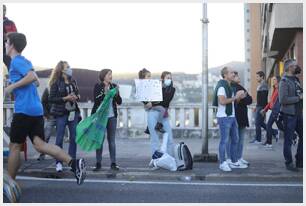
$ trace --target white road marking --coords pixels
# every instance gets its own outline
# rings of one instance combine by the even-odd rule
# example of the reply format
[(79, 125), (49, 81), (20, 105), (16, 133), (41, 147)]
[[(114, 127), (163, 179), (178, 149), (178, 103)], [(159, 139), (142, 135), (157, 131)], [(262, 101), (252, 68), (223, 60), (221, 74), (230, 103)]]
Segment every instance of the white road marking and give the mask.
[[(166, 185), (181, 185), (208, 186), (240, 186), (267, 187), (303, 187), (303, 184), (287, 183), (266, 183), (268, 184), (262, 183), (216, 183), (186, 182), (169, 182), (165, 181), (161, 182), (157, 181), (135, 181), (115, 180), (106, 180), (90, 179), (86, 179), (84, 184), (89, 183), (106, 183), (127, 184), (145, 184)], [(60, 179), (42, 178), (33, 177), (21, 176), (17, 176), (17, 179), (22, 180), (44, 181), (57, 181), (64, 182), (62, 181), (70, 182), (74, 182), (77, 180), (73, 179), (64, 178)]]

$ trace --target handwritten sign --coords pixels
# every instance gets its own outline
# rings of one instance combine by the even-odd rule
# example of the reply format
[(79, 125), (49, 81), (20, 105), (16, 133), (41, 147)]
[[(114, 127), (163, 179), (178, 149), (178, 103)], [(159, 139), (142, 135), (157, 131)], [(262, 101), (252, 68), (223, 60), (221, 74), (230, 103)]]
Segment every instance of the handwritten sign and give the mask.
[(147, 79), (135, 79), (136, 93), (136, 95), (135, 96), (137, 101), (163, 101), (162, 92), (162, 85), (161, 80)]

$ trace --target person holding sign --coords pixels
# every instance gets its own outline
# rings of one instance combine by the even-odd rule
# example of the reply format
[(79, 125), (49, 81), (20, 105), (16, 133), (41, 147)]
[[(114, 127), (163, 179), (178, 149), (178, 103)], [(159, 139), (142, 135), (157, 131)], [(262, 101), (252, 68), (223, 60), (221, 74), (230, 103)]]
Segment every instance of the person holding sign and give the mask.
[[(151, 147), (151, 152), (153, 157), (155, 152), (159, 150), (159, 138), (156, 131), (156, 125), (158, 122), (162, 124), (164, 130), (168, 133), (167, 152), (171, 155), (173, 155), (173, 137), (169, 119), (168, 114), (166, 109), (169, 105), (173, 97), (175, 90), (172, 86), (172, 82), (165, 79), (171, 79), (171, 72), (163, 72), (162, 78), (163, 86), (162, 91), (163, 101), (155, 102), (142, 102), (146, 105), (144, 107), (148, 114), (147, 117), (148, 127), (150, 135)], [(142, 69), (139, 73), (139, 79), (149, 79), (151, 76), (151, 72), (145, 69)]]

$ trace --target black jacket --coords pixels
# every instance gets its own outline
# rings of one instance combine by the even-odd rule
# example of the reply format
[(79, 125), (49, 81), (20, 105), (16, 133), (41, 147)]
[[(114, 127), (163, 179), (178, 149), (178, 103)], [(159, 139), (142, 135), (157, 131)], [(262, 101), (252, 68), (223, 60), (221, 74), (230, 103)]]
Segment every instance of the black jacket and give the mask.
[[(252, 98), (248, 93), (247, 96), (243, 99), (240, 100), (239, 103), (236, 103), (235, 101), (235, 116), (239, 127), (249, 127), (248, 112), (247, 104), (248, 105), (250, 105), (252, 102)], [(237, 84), (233, 85), (235, 93), (240, 90), (246, 91), (240, 84)]]
[[(91, 114), (94, 114), (102, 102), (105, 96), (104, 89), (104, 84), (102, 83), (97, 83), (94, 88), (94, 93), (93, 91), (94, 99), (94, 103)], [(122, 103), (122, 99), (119, 93), (117, 93), (114, 98), (112, 103), (113, 103), (114, 114), (117, 119), (118, 114), (117, 109), (117, 105), (121, 105)], [(112, 89), (116, 87), (117, 85), (113, 83), (110, 84), (110, 89)]]
[[(66, 103), (63, 99), (63, 97), (67, 96), (68, 94), (66, 90), (66, 86), (65, 82), (63, 78), (61, 78), (51, 85), (50, 90), (49, 98), (48, 99), (49, 101), (52, 105), (50, 110), (50, 114), (56, 116), (62, 116), (66, 114), (69, 114), (69, 112), (65, 107), (65, 103)], [(79, 92), (76, 81), (72, 79), (71, 82), (72, 87), (75, 94), (75, 95), (79, 95)], [(80, 112), (79, 111), (78, 105), (76, 103), (76, 111)]]
[(47, 87), (44, 91), (42, 95), (41, 101), (42, 103), (44, 114), (45, 118), (46, 117), (50, 116), (50, 110), (52, 105), (49, 101), (48, 99), (49, 97), (49, 88)]
[(165, 108), (169, 108), (169, 105), (173, 98), (176, 90), (175, 89), (173, 86), (169, 86), (167, 87), (163, 87), (162, 89), (163, 101), (158, 104), (159, 105), (163, 106)]
[(269, 90), (268, 86), (266, 82), (262, 82), (257, 88), (257, 106), (260, 107), (265, 107), (267, 105), (268, 101), (268, 94)]

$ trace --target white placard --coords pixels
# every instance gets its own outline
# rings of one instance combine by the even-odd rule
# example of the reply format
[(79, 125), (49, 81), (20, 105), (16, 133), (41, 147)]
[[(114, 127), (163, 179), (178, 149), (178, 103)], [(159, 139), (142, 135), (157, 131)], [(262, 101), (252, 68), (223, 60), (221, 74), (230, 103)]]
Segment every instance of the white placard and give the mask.
[(135, 79), (136, 93), (136, 95), (135, 96), (137, 101), (163, 101), (162, 92), (162, 85), (161, 80), (147, 79)]
[(132, 86), (130, 85), (119, 85), (119, 90), (120, 96), (124, 99), (129, 99), (131, 95), (132, 90)]

